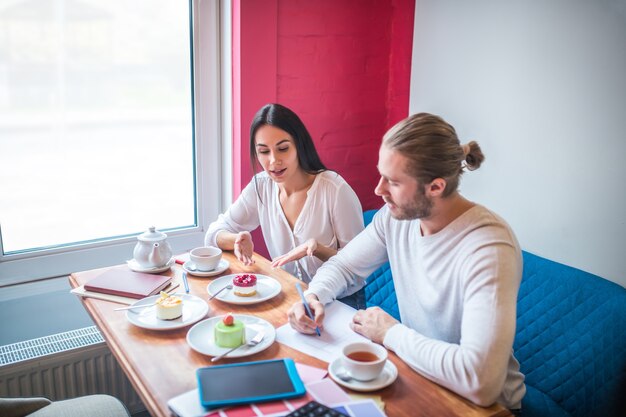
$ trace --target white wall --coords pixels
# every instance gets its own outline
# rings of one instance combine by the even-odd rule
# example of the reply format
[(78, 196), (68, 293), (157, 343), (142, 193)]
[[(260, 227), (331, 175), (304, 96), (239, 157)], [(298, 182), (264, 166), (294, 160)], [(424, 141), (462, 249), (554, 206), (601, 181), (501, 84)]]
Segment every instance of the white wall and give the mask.
[(456, 128), (462, 143), (477, 139), (487, 157), (480, 170), (466, 173), (461, 183), (462, 194), (500, 213), (514, 229), (524, 250), (591, 272), (626, 286), (626, 54), (626, 0), (542, 0), (488, 1), (416, 0), (416, 7), (410, 113), (425, 111), (441, 115)]

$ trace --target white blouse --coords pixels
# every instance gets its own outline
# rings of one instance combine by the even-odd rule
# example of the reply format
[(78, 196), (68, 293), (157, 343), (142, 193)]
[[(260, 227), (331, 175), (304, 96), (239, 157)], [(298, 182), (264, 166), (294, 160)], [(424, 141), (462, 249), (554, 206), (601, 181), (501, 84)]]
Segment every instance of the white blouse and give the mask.
[[(288, 252), (313, 237), (319, 244), (338, 250), (342, 249), (349, 241), (364, 229), (362, 207), (354, 191), (340, 175), (332, 171), (325, 171), (316, 175), (314, 182), (307, 192), (307, 197), (301, 212), (296, 221), (292, 231), (280, 204), (278, 185), (264, 172), (260, 173), (248, 184), (239, 197), (229, 209), (210, 225), (205, 237), (205, 245), (217, 246), (216, 237), (221, 230), (236, 233), (253, 230), (260, 226), (270, 255), (272, 259)], [(286, 271), (309, 283), (323, 262), (316, 257), (307, 256), (283, 266)], [(359, 288), (351, 288), (343, 295), (350, 295)]]

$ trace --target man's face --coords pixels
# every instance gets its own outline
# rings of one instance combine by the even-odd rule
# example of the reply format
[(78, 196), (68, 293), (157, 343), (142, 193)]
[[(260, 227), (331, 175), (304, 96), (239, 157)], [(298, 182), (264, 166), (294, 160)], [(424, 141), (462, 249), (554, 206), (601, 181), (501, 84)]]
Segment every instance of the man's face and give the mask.
[(375, 190), (375, 194), (381, 196), (387, 205), (392, 216), (398, 220), (407, 220), (419, 218), (426, 218), (430, 216), (433, 204), (432, 199), (425, 194), (424, 186), (420, 184), (418, 180), (407, 173), (408, 159), (398, 152), (389, 149), (384, 145), (382, 145), (379, 152), (379, 156), (378, 169), (381, 176), (380, 180)]

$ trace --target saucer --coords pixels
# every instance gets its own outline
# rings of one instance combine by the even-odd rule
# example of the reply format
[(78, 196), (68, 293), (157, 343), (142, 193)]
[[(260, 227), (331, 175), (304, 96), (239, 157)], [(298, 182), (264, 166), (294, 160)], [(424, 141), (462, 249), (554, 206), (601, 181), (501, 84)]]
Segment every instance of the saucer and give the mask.
[(384, 369), (378, 377), (370, 381), (360, 381), (353, 379), (346, 381), (341, 379), (337, 376), (337, 372), (344, 369), (341, 363), (341, 358), (338, 358), (329, 364), (328, 369), (330, 377), (338, 384), (353, 390), (365, 392), (379, 390), (388, 386), (396, 380), (398, 375), (398, 371), (395, 365), (391, 361), (387, 360)]
[(127, 263), (130, 269), (136, 272), (151, 273), (160, 273), (169, 270), (172, 265), (176, 260), (172, 257), (165, 265), (158, 267), (143, 267), (137, 263), (135, 259), (128, 260)]
[(190, 269), (190, 266), (194, 265), (192, 261), (186, 261), (182, 266), (184, 271), (192, 275), (200, 277), (209, 277), (221, 274), (230, 266), (229, 261), (225, 260), (226, 259), (221, 259), (217, 267), (212, 270), (208, 271), (204, 271), (194, 270)]

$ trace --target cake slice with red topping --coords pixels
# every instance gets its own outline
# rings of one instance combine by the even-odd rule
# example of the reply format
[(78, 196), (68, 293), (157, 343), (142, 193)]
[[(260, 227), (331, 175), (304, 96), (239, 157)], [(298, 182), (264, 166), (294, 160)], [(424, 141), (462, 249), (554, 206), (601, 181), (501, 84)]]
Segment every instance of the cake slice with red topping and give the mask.
[(249, 297), (255, 295), (257, 292), (257, 277), (253, 274), (243, 274), (241, 275), (236, 275), (234, 279), (233, 277), (234, 294), (238, 296), (245, 297)]

